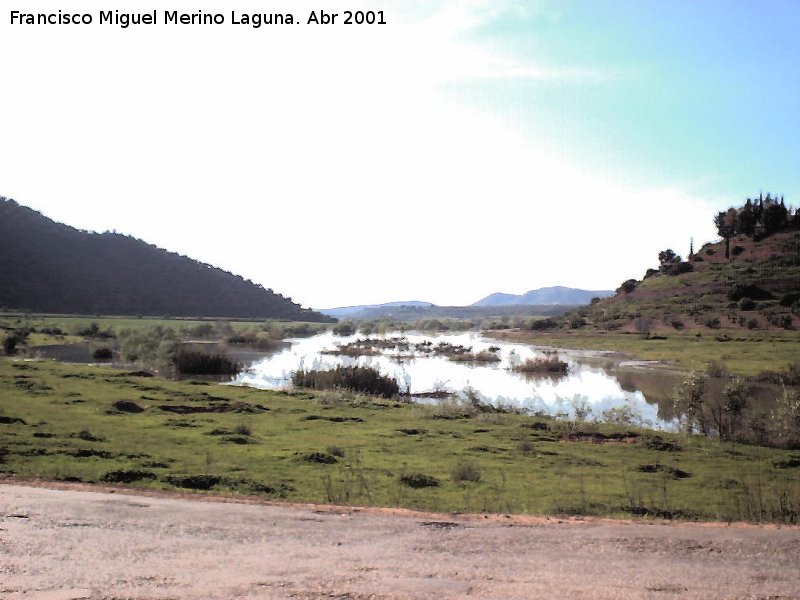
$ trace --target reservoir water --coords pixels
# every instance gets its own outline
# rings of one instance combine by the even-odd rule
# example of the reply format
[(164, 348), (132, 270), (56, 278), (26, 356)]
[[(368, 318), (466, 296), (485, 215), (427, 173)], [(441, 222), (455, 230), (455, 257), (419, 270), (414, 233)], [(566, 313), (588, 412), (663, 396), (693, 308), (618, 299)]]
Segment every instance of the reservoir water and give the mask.
[[(659, 416), (659, 404), (637, 388), (635, 377), (621, 375), (614, 362), (606, 359), (604, 367), (599, 364), (598, 353), (558, 350), (557, 356), (569, 365), (567, 374), (560, 376), (532, 376), (512, 371), (512, 367), (526, 360), (554, 356), (552, 349), (489, 339), (476, 332), (439, 335), (394, 332), (379, 336), (336, 336), (329, 332), (312, 337), (287, 340), (289, 347), (256, 361), (234, 379), (231, 383), (267, 389), (291, 388), (291, 374), (297, 370), (328, 370), (340, 365), (370, 366), (395, 379), (403, 392), (422, 402), (437, 402), (448, 392), (453, 399), (477, 398), (485, 403), (537, 413), (570, 418), (581, 417), (600, 420), (618, 420), (623, 414), (629, 422), (659, 429), (675, 429), (675, 421), (669, 416)], [(426, 350), (444, 343), (454, 346), (469, 348), (472, 353), (491, 352), (499, 359), (493, 362), (456, 362), (446, 356)], [(354, 348), (367, 348), (362, 354)]]

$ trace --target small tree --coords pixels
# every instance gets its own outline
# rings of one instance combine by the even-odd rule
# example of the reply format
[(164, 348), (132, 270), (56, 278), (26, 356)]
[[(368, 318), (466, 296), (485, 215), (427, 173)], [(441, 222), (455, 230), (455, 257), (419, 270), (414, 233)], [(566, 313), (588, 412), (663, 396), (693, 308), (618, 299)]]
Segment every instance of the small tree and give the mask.
[(726, 241), (725, 259), (730, 259), (730, 238), (736, 234), (737, 226), (737, 211), (733, 208), (731, 208), (727, 211), (718, 213), (714, 220), (719, 235)]
[(703, 434), (707, 434), (707, 426), (704, 412), (705, 386), (706, 379), (702, 374), (694, 372), (677, 386), (672, 406), (677, 412), (686, 432), (690, 433), (697, 429)]
[(773, 201), (765, 206), (763, 217), (763, 222), (766, 234), (768, 235), (776, 232), (786, 227), (788, 222), (787, 218), (788, 212), (783, 202), (779, 203)]
[(724, 399), (724, 403), (723, 408), (727, 416), (728, 426), (727, 438), (732, 438), (739, 427), (743, 411), (747, 408), (750, 391), (748, 387), (742, 379), (738, 378), (734, 378), (726, 387), (723, 393)]
[(662, 251), (658, 253), (659, 264), (663, 267), (672, 264), (681, 262), (682, 258), (678, 255), (671, 249), (667, 249)]
[(10, 356), (16, 354), (17, 350), (17, 346), (18, 340), (15, 335), (10, 335), (5, 337), (3, 341), (3, 349), (5, 354)]
[(639, 281), (633, 279), (629, 279), (622, 283), (620, 287), (617, 290), (617, 292), (623, 292), (629, 294), (633, 292), (639, 284)]
[(752, 202), (750, 198), (748, 198), (746, 203), (739, 212), (739, 231), (743, 234), (751, 236), (755, 233), (756, 223), (756, 216), (754, 212)]
[(782, 394), (776, 401), (776, 407), (771, 415), (771, 419), (778, 438), (785, 446), (792, 447), (797, 447), (800, 443), (800, 394), (795, 390), (784, 386)]
[(634, 324), (635, 330), (644, 338), (649, 338), (652, 328), (652, 319), (645, 317), (640, 317), (634, 320)]
[(734, 377), (724, 389), (721, 396), (708, 403), (708, 407), (710, 414), (721, 440), (734, 439), (735, 433), (739, 428), (743, 412), (747, 407), (750, 390), (743, 380)]

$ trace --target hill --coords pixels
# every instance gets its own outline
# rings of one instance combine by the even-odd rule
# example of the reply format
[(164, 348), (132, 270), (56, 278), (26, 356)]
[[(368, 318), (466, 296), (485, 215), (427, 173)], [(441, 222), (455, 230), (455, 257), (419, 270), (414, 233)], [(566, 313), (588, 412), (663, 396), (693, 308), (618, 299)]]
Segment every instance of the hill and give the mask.
[(403, 307), (415, 308), (435, 306), (432, 303), (419, 301), (397, 301), (387, 303), (367, 305), (359, 305), (326, 309), (320, 309), (319, 312), (328, 316), (342, 319), (357, 318), (360, 313), (367, 312), (379, 312), (386, 311), (391, 312), (392, 309)]
[(532, 290), (520, 295), (501, 293), (494, 293), (472, 304), (472, 306), (498, 306), (521, 305), (578, 305), (587, 304), (595, 297), (604, 298), (614, 295), (613, 290), (595, 290), (595, 291), (556, 286)]
[(764, 215), (772, 218), (765, 223), (749, 214), (760, 204), (747, 203), (744, 207), (720, 213), (715, 219), (722, 240), (705, 244), (685, 261), (669, 249), (659, 253), (659, 268), (649, 269), (641, 280), (632, 279), (624, 282), (614, 296), (572, 312), (560, 325), (574, 329), (580, 329), (588, 326), (607, 331), (619, 330), (639, 333), (647, 336), (659, 330), (759, 330), (778, 329), (793, 330), (800, 327), (800, 215), (792, 213), (768, 196), (767, 202), (761, 201)]
[(467, 320), (465, 319), (479, 320), (495, 318), (560, 316), (575, 306), (553, 305), (538, 305), (480, 306), (458, 306), (416, 305), (401, 304), (403, 305), (388, 305), (369, 307), (364, 307), (341, 318), (366, 321), (377, 320), (389, 320), (408, 323), (421, 320), (432, 319), (443, 320), (452, 319)]
[(0, 198), (0, 309), (69, 314), (192, 316), (244, 318), (275, 318), (305, 321), (326, 321), (331, 319), (309, 309), (304, 309), (290, 299), (226, 271), (162, 249), (135, 238), (115, 233), (89, 233), (54, 221), (11, 200)]

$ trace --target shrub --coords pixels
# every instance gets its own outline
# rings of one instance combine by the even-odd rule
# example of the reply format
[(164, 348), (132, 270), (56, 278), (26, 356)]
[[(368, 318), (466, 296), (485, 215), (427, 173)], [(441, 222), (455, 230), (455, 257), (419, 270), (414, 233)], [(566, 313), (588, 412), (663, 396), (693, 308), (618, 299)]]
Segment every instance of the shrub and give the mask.
[(103, 347), (95, 349), (92, 355), (94, 360), (111, 360), (113, 357), (113, 352), (110, 348), (106, 347)]
[(3, 350), (6, 355), (13, 355), (17, 353), (17, 349), (18, 339), (15, 335), (11, 335), (4, 338), (3, 343)]
[(754, 284), (746, 283), (742, 283), (740, 284), (736, 284), (728, 293), (728, 299), (734, 301), (738, 301), (746, 297), (757, 300), (767, 300), (775, 298), (770, 292)]
[(86, 430), (82, 430), (77, 434), (71, 437), (76, 437), (82, 440), (92, 442), (99, 442), (106, 441), (102, 438), (97, 436)]
[(551, 329), (558, 327), (558, 323), (552, 319), (548, 318), (543, 319), (531, 319), (528, 324), (528, 329), (535, 331), (541, 331)]
[(754, 318), (751, 318), (747, 323), (747, 327), (750, 331), (751, 330), (759, 329), (760, 325), (758, 319)]
[(453, 470), (452, 475), (452, 480), (457, 483), (468, 481), (471, 482), (479, 482), (481, 478), (481, 471), (473, 462), (459, 462)]
[(251, 427), (247, 424), (239, 424), (234, 428), (233, 433), (237, 435), (244, 436), (249, 436), (253, 433)]
[(678, 255), (671, 249), (667, 249), (658, 253), (659, 264), (662, 266), (679, 262), (683, 259)]
[(329, 446), (326, 450), (329, 455), (340, 458), (344, 458), (346, 454), (344, 449), (337, 446)]
[(791, 315), (787, 314), (778, 314), (770, 317), (770, 323), (777, 327), (789, 330), (794, 328)]
[(326, 389), (344, 389), (387, 398), (391, 398), (399, 393), (399, 386), (393, 378), (383, 375), (377, 370), (371, 367), (345, 366), (338, 366), (334, 369), (322, 371), (318, 370), (297, 370), (292, 375), (292, 382), (295, 386), (321, 390)]
[(173, 361), (178, 372), (182, 374), (199, 375), (234, 375), (242, 369), (241, 365), (221, 354), (211, 354), (198, 351), (188, 350), (180, 350), (175, 355)]
[(97, 323), (93, 322), (87, 327), (77, 330), (76, 334), (79, 336), (98, 339), (109, 339), (114, 337), (114, 333), (111, 330), (101, 331)]
[(523, 454), (527, 455), (531, 454), (535, 451), (535, 447), (533, 443), (529, 440), (523, 440), (518, 444), (518, 448)]
[(729, 377), (730, 373), (725, 365), (719, 362), (715, 361), (711, 361), (708, 365), (706, 373), (707, 377), (718, 378), (725, 378)]
[(739, 310), (746, 311), (750, 311), (756, 309), (757, 306), (755, 301), (748, 297), (744, 297), (739, 300), (738, 306)]
[(320, 464), (334, 464), (338, 462), (336, 457), (329, 454), (324, 453), (320, 452), (313, 452), (304, 456), (304, 460), (315, 463)]
[(209, 490), (222, 482), (222, 478), (216, 475), (198, 474), (199, 475), (179, 476), (167, 476), (165, 479), (166, 482), (177, 487), (200, 490)]
[(352, 321), (343, 321), (335, 325), (332, 329), (333, 333), (338, 336), (347, 336), (355, 334), (356, 328)]
[(639, 317), (634, 320), (634, 327), (637, 332), (644, 337), (649, 337), (652, 329), (652, 319), (645, 317)]
[(708, 317), (703, 320), (703, 324), (707, 327), (711, 329), (719, 329), (721, 326), (721, 320), (717, 317)]
[(578, 315), (573, 315), (570, 319), (569, 325), (571, 329), (579, 329), (585, 326), (587, 323), (586, 319)]
[(716, 251), (712, 248), (710, 248), (706, 250), (706, 255), (711, 256), (712, 256), (716, 254)]
[(779, 441), (783, 446), (794, 448), (800, 447), (800, 395), (797, 390), (789, 388), (784, 386), (781, 396), (776, 399), (776, 407), (771, 415), (773, 422), (773, 426)]
[(738, 256), (744, 252), (745, 248), (741, 246), (737, 245), (731, 248), (731, 253), (734, 257)]
[(400, 478), (400, 482), (405, 485), (414, 488), (439, 487), (439, 481), (434, 477), (421, 473), (404, 474)]
[(622, 283), (620, 287), (616, 290), (618, 294), (620, 292), (628, 294), (631, 293), (638, 287), (639, 283), (636, 279), (629, 279)]
[(789, 307), (793, 305), (800, 300), (800, 293), (796, 292), (791, 292), (782, 295), (779, 302), (780, 306)]
[(126, 400), (117, 400), (111, 405), (114, 409), (121, 412), (132, 413), (139, 413), (144, 412), (144, 408), (132, 401)]
[(459, 362), (478, 362), (487, 363), (498, 362), (502, 359), (498, 355), (491, 351), (487, 350), (485, 350), (475, 353), (469, 352), (461, 354), (453, 354), (448, 357), (450, 361)]
[(692, 264), (688, 262), (679, 262), (672, 264), (668, 265), (663, 268), (664, 273), (671, 276), (674, 276), (694, 271), (694, 268)]
[(107, 483), (130, 483), (141, 480), (151, 480), (156, 478), (155, 474), (151, 472), (142, 470), (116, 470), (107, 472), (101, 477), (101, 481)]
[(569, 364), (563, 361), (557, 356), (549, 356), (532, 359), (528, 359), (524, 362), (518, 365), (513, 366), (512, 369), (514, 372), (527, 373), (557, 373), (564, 374), (568, 372)]
[(677, 412), (686, 432), (690, 433), (696, 429), (707, 435), (707, 426), (704, 408), (706, 396), (706, 377), (698, 373), (692, 373), (675, 388), (673, 400), (673, 409)]

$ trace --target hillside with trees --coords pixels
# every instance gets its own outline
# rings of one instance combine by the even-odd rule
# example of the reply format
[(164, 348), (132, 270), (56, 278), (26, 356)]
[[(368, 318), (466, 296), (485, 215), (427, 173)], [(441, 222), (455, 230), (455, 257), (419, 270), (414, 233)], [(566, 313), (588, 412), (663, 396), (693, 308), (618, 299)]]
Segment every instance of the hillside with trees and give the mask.
[(309, 309), (304, 309), (292, 300), (234, 274), (146, 243), (130, 236), (107, 232), (102, 234), (84, 231), (56, 222), (12, 200), (0, 196), (0, 309), (67, 314), (230, 317), (235, 318), (272, 318), (303, 321), (330, 321), (334, 320)]
[(800, 328), (800, 210), (792, 211), (782, 200), (768, 194), (754, 200), (748, 198), (744, 205), (720, 212), (713, 217), (721, 240), (705, 244), (695, 252), (693, 246), (685, 260), (671, 248), (659, 252), (657, 268), (648, 269), (641, 280), (631, 279), (622, 283), (612, 298), (594, 299), (591, 305), (573, 311), (560, 320), (552, 320), (536, 324), (540, 328), (562, 328), (639, 333), (646, 337), (657, 332), (727, 330), (753, 331), (764, 330), (792, 330)]

